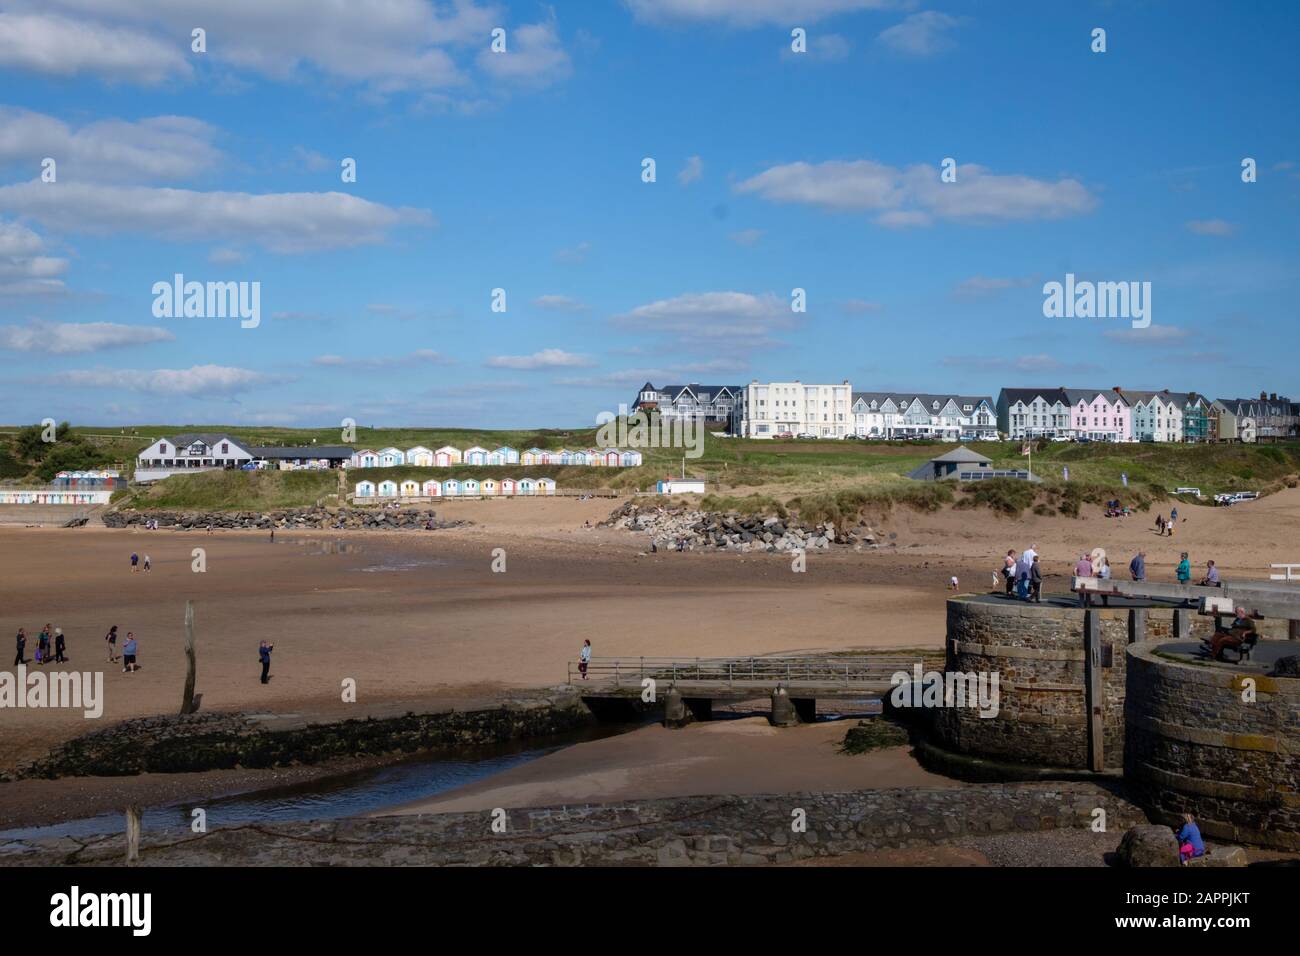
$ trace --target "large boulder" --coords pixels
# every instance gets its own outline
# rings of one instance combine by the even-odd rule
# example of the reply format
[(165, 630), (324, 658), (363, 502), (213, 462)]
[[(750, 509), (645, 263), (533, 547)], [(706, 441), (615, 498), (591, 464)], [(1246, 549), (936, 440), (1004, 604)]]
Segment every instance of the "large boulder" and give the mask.
[(1136, 868), (1159, 867), (1171, 867), (1179, 865), (1179, 850), (1177, 840), (1171, 828), (1161, 825), (1138, 825), (1128, 830), (1122, 839), (1118, 849), (1119, 860), (1125, 865)]
[(1206, 852), (1203, 856), (1193, 858), (1187, 862), (1187, 866), (1212, 867), (1244, 867), (1248, 865), (1246, 851), (1240, 846), (1217, 845), (1219, 846), (1207, 846)]

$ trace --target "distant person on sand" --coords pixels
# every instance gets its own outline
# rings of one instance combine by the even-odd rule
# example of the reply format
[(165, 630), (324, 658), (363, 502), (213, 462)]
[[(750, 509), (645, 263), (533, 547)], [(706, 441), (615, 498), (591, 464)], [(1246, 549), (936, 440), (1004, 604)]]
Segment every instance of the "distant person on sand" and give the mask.
[(1159, 536), (1164, 536), (1165, 524), (1165, 520), (1163, 514), (1158, 514), (1156, 520), (1156, 525)]
[(1185, 813), (1183, 817), (1184, 823), (1177, 836), (1179, 848), (1180, 863), (1185, 865), (1192, 858), (1203, 856), (1205, 852), (1204, 842), (1194, 817), (1191, 813)]
[(137, 658), (137, 642), (132, 632), (128, 632), (123, 647), (123, 653), (124, 673), (138, 671)]
[(54, 660), (58, 663), (66, 663), (65, 655), (66, 643), (64, 635), (61, 628), (55, 628), (54, 644), (55, 654)]
[(146, 554), (143, 558), (143, 570), (147, 572), (151, 571), (151, 562), (150, 557)]
[(1182, 552), (1180, 561), (1176, 568), (1176, 576), (1179, 584), (1186, 585), (1190, 583), (1191, 572), (1188, 552)]
[(132, 574), (138, 571), (139, 558), (138, 554), (133, 552), (130, 559)]
[(16, 666), (25, 664), (25, 648), (27, 640), (24, 629), (19, 627), (16, 637), (16, 655), (14, 665)]
[(580, 652), (579, 669), (584, 681), (588, 679), (587, 673), (592, 651), (591, 641), (588, 639), (584, 641), (584, 645)]
[(956, 575), (952, 575), (948, 587), (949, 590), (956, 591), (958, 590), (959, 584), (958, 578)]
[(260, 681), (263, 685), (269, 683), (269, 669), (271, 661), (271, 655), (274, 645), (262, 640), (259, 646), (259, 659), (262, 668)]
[(118, 629), (117, 625), (113, 625), (105, 636), (105, 640), (108, 646), (108, 655), (107, 662), (114, 663), (116, 660), (115, 651), (116, 653), (117, 633)]
[(1218, 569), (1214, 560), (1207, 561), (1207, 569), (1206, 574), (1202, 581), (1200, 582), (1201, 586), (1214, 587), (1220, 587), (1221, 583)]
[(1145, 581), (1145, 551), (1140, 551), (1132, 560), (1129, 567), (1131, 575), (1133, 581), (1140, 582)]

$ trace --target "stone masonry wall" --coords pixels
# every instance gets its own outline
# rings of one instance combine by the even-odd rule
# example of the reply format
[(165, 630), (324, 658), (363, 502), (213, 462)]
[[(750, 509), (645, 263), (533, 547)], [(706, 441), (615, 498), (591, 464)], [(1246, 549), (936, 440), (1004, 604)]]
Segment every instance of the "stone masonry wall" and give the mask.
[[(1239, 673), (1227, 668), (1188, 665), (1158, 657), (1155, 644), (1145, 643), (1128, 647), (1126, 711), (1128, 728), (1125, 757), (1125, 784), (1156, 821), (1177, 825), (1183, 812), (1193, 812), (1206, 836), (1300, 851), (1300, 680)], [(1255, 700), (1249, 700), (1247, 680), (1254, 680)]]

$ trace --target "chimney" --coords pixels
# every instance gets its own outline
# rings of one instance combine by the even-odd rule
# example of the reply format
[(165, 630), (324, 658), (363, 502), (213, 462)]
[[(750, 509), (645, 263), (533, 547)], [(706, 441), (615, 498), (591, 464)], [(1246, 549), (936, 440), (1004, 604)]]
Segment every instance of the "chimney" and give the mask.
[(1277, 393), (1271, 393), (1270, 396), (1270, 400), (1275, 402), (1279, 399)]
[(1262, 391), (1261, 392), (1259, 398), (1262, 402), (1263, 401), (1267, 399), (1267, 393)]

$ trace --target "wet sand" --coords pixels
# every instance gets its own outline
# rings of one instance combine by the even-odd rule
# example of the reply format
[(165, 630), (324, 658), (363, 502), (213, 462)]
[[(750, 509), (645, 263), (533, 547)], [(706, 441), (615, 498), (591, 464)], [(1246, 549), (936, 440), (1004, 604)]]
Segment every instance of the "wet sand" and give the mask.
[(904, 787), (961, 786), (959, 782), (923, 770), (905, 745), (857, 755), (839, 753), (839, 745), (856, 719), (824, 721), (788, 728), (773, 728), (764, 715), (691, 724), (673, 731), (656, 724), (616, 737), (581, 743), (434, 798), (385, 810), (373, 815), (456, 812), (583, 803), (606, 803), (710, 794), (766, 794)]

